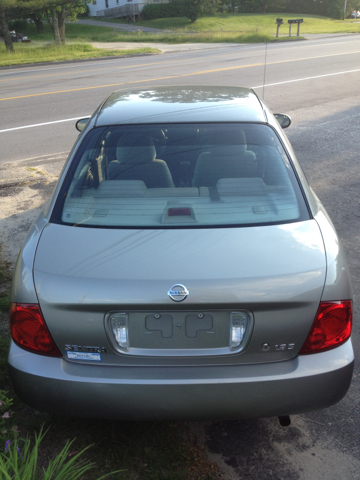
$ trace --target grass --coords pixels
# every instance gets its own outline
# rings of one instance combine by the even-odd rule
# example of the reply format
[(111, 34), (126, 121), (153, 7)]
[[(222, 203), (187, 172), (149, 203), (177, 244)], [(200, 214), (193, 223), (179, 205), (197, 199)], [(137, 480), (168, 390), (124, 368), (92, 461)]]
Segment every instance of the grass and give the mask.
[[(85, 478), (94, 465), (94, 463), (79, 458), (90, 446), (85, 448), (76, 454), (70, 455), (73, 442), (68, 440), (62, 450), (53, 458), (48, 463), (46, 469), (43, 468), (41, 474), (38, 466), (39, 454), (39, 449), (44, 437), (49, 432), (44, 432), (42, 427), (40, 433), (35, 435), (33, 446), (31, 441), (27, 436), (26, 440), (19, 439), (16, 434), (11, 440), (5, 440), (5, 447), (3, 452), (0, 451), (0, 472), (5, 480), (32, 480), (36, 478), (39, 480), (80, 480)], [(107, 474), (98, 479), (109, 478), (109, 474)]]
[[(218, 32), (222, 30), (227, 31), (240, 32), (244, 34), (258, 33), (262, 35), (274, 36), (276, 32), (276, 18), (280, 17), (284, 19), (284, 24), (280, 28), (280, 33), (284, 34), (288, 32), (288, 27), (287, 20), (297, 18), (303, 18), (304, 22), (300, 26), (300, 33), (305, 34), (328, 33), (360, 33), (360, 24), (350, 18), (343, 21), (320, 16), (300, 14), (273, 13), (264, 15), (244, 14), (220, 14), (212, 16), (200, 16), (192, 25), (187, 17), (165, 18), (150, 20), (141, 20), (138, 25), (149, 27), (174, 30)], [(296, 33), (297, 26), (292, 25), (292, 34)], [(104, 19), (101, 21), (111, 21)], [(113, 18), (112, 22), (117, 21)]]
[(0, 66), (14, 65), (55, 61), (75, 60), (91, 58), (96, 58), (108, 56), (123, 56), (142, 53), (158, 53), (159, 50), (151, 48), (138, 48), (126, 50), (120, 50), (99, 49), (87, 44), (71, 44), (57, 48), (53, 44), (38, 46), (34, 44), (15, 44), (15, 54), (7, 54), (4, 44), (0, 45)]
[(91, 20), (102, 21), (106, 23), (112, 23), (127, 24), (128, 22), (126, 20), (117, 18), (118, 19), (114, 19), (108, 18), (110, 19), (99, 17), (81, 17), (81, 20), (85, 19), (87, 20)]
[(8, 369), (7, 360), (8, 348), (10, 337), (8, 323), (8, 315), (10, 304), (11, 269), (9, 264), (6, 260), (0, 245), (0, 390), (7, 390), (10, 386), (8, 375)]
[(190, 34), (185, 31), (169, 31), (159, 34), (141, 32), (117, 33), (117, 39), (114, 41), (125, 42), (155, 42), (171, 44), (196, 43), (261, 43), (273, 41), (272, 40), (271, 36), (264, 34), (253, 32), (254, 33), (241, 34), (234, 32), (227, 33), (219, 32), (204, 32), (200, 31), (196, 33)]
[[(16, 53), (12, 55), (6, 53), (4, 45), (0, 45), (0, 66), (53, 61), (75, 60), (116, 55), (120, 56), (141, 53), (158, 53), (158, 49), (144, 48), (125, 50), (112, 50), (95, 48), (87, 43), (92, 42), (119, 42), (119, 46), (124, 42), (158, 42), (174, 44), (189, 43), (259, 43), (289, 40), (287, 20), (291, 18), (303, 18), (304, 22), (300, 25), (300, 35), (315, 33), (360, 33), (360, 24), (353, 20), (336, 20), (324, 17), (294, 14), (269, 14), (265, 15), (239, 14), (220, 14), (215, 16), (201, 16), (193, 25), (186, 17), (159, 19), (139, 22), (137, 26), (148, 26), (166, 30), (161, 34), (141, 32), (114, 31), (112, 28), (87, 25), (71, 24), (66, 24), (66, 36), (68, 44), (64, 47), (59, 48), (53, 47), (51, 30), (46, 23), (43, 34), (37, 34), (34, 24), (22, 23), (20, 31), (34, 41), (28, 44), (15, 44)], [(284, 19), (284, 24), (280, 28), (280, 39), (275, 39), (276, 27), (275, 19), (279, 16)], [(119, 23), (119, 29), (123, 20), (113, 19), (103, 19), (105, 25), (107, 21)], [(293, 26), (291, 40), (295, 40), (297, 27)]]
[[(11, 386), (7, 362), (8, 348), (10, 340), (8, 321), (11, 276), (12, 272), (10, 264), (4, 259), (0, 245), (0, 390), (7, 392), (6, 397), (15, 399), (10, 411), (9, 423), (9, 427), (16, 425), (20, 436), (24, 438), (28, 436), (33, 440), (35, 435), (39, 435), (42, 429), (51, 429), (40, 444), (38, 463), (39, 467), (47, 468), (51, 459), (56, 457), (70, 441), (76, 438), (71, 445), (71, 452), (67, 454), (68, 461), (79, 452), (91, 445), (81, 456), (83, 460), (94, 464), (82, 479), (87, 480), (96, 480), (108, 472), (122, 471), (106, 478), (114, 480), (199, 480), (214, 480), (220, 478), (217, 466), (208, 460), (205, 450), (189, 432), (190, 427), (187, 423), (149, 422), (125, 422), (105, 420), (98, 420), (53, 416), (36, 411), (24, 405), (16, 396)], [(21, 475), (13, 478), (24, 479)], [(0, 450), (3, 451), (4, 446), (0, 444)]]

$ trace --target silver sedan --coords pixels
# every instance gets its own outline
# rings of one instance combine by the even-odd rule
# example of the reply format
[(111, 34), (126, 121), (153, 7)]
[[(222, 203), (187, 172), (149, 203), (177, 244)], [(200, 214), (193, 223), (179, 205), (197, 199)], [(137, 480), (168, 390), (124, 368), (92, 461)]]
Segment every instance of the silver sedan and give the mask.
[(69, 415), (124, 419), (193, 419), (210, 418), (285, 417), (334, 404), (346, 394), (352, 378), (354, 355), (351, 341), (352, 309), (351, 281), (343, 249), (327, 213), (309, 185), (282, 130), (291, 123), (287, 115), (274, 115), (251, 89), (231, 87), (173, 86), (113, 92), (90, 118), (78, 122), (79, 135), (54, 192), (30, 230), (17, 260), (11, 297), (11, 322), (12, 342), (8, 358), (14, 388), (23, 401), (37, 409)]

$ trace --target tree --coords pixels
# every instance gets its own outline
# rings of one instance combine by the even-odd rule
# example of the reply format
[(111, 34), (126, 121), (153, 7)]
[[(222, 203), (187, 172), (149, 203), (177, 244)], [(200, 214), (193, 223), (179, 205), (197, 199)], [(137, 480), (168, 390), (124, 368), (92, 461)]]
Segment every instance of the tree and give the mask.
[(48, 22), (52, 30), (53, 35), (55, 44), (58, 45), (62, 44), (65, 45), (65, 24), (67, 20), (76, 21), (78, 15), (86, 11), (86, 4), (81, 0), (72, 0), (69, 2), (65, 2), (61, 0), (57, 0), (58, 3), (53, 4), (50, 9), (46, 10), (46, 14)]
[(29, 18), (33, 21), (36, 26), (37, 32), (39, 34), (43, 33), (44, 29), (44, 23), (43, 25), (44, 18), (44, 14), (41, 12), (35, 12), (29, 14)]
[(29, 18), (31, 15), (49, 8), (56, 8), (57, 5), (62, 5), (65, 0), (0, 0), (0, 27), (3, 33), (7, 52), (14, 53), (14, 49), (9, 30), (8, 23), (10, 19), (14, 19)]
[(190, 19), (190, 23), (194, 23), (199, 15), (203, 13), (213, 14), (217, 12), (219, 8), (219, 0), (178, 0), (180, 7), (182, 15)]
[(14, 49), (10, 33), (8, 26), (7, 11), (10, 7), (11, 3), (0, 0), (0, 27), (4, 37), (5, 47), (6, 45), (6, 51), (10, 53), (14, 53)]

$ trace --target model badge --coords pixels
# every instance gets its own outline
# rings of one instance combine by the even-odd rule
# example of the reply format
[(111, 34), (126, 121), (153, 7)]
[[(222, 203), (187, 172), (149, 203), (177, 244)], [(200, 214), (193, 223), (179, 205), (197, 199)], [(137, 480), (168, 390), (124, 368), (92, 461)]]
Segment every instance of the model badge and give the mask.
[(189, 294), (189, 292), (185, 286), (180, 284), (176, 284), (172, 286), (168, 292), (169, 297), (174, 301), (179, 302), (184, 301), (182, 300), (186, 299)]
[(107, 353), (107, 352), (105, 347), (91, 346), (83, 346), (77, 345), (65, 344), (65, 349), (66, 351), (79, 352), (99, 353)]

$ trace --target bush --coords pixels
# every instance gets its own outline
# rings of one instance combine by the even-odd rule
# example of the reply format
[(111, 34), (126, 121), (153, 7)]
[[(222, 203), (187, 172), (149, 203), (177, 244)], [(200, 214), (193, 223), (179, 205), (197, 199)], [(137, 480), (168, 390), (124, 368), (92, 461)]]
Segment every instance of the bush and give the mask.
[(90, 15), (90, 10), (88, 5), (87, 3), (85, 4), (84, 5), (85, 10), (81, 13), (78, 13), (78, 16), (79, 18), (84, 17), (89, 17)]
[(14, 30), (17, 32), (23, 33), (23, 31), (26, 31), (28, 27), (28, 22), (25, 20), (12, 20), (14, 21), (10, 21), (8, 25), (10, 31)]
[(148, 4), (143, 7), (142, 15), (145, 20), (149, 20), (157, 18), (163, 18), (178, 17), (182, 16), (181, 11), (180, 2), (172, 1), (173, 2), (162, 4)]
[(299, 14), (304, 13), (310, 15), (315, 15), (328, 16), (332, 18), (338, 19), (342, 18), (343, 7), (344, 3), (342, 0), (288, 0), (286, 11), (291, 13), (292, 12)]

